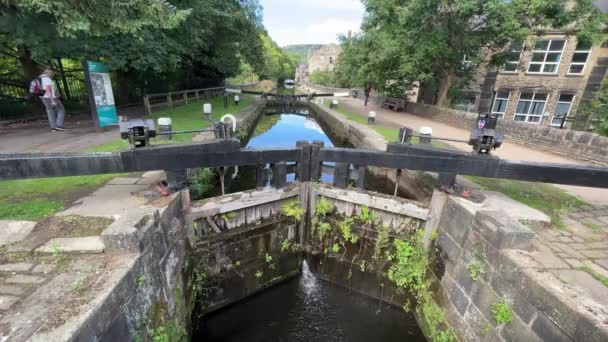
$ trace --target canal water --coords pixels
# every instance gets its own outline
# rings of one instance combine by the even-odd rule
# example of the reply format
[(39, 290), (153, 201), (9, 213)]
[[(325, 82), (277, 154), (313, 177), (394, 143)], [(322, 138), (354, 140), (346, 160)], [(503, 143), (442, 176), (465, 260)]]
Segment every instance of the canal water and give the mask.
[[(267, 289), (251, 297), (201, 318), (192, 341), (307, 341), (426, 341), (413, 316), (400, 308), (392, 307), (381, 301), (319, 279), (310, 270), (304, 261), (301, 275)], [(248, 142), (247, 147), (293, 147), (298, 140), (323, 141), (326, 147), (335, 146), (315, 120), (309, 117), (293, 114), (283, 114), (263, 117), (258, 124), (252, 138)], [(330, 175), (323, 175), (324, 182), (331, 181)], [(293, 175), (289, 175), (288, 180), (293, 180)]]
[(318, 278), (310, 272), (308, 266), (304, 261), (301, 275), (275, 286), (236, 304), (203, 318), (200, 336), (195, 336), (195, 341), (292, 341), (296, 342), (329, 341), (377, 342), (384, 341), (426, 341), (412, 316), (406, 313), (400, 308), (389, 306), (385, 303), (332, 284)]

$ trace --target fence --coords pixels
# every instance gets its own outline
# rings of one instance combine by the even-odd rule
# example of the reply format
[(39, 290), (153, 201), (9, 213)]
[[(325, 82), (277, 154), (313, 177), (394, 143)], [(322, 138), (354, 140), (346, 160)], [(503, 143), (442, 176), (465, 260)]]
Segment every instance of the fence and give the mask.
[[(193, 89), (163, 93), (147, 94), (143, 96), (143, 101), (145, 110), (148, 115), (152, 113), (154, 109), (163, 108), (173, 109), (174, 105), (180, 105), (222, 95), (226, 87), (213, 87), (211, 88), (207, 88)], [(246, 87), (255, 85), (257, 83), (252, 83), (248, 84), (236, 85), (233, 87)]]

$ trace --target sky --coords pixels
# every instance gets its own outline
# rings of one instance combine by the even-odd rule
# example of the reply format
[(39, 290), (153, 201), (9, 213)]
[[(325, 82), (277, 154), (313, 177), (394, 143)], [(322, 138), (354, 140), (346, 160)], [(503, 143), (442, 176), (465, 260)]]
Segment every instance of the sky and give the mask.
[(339, 33), (347, 34), (348, 29), (358, 33), (364, 12), (364, 7), (359, 0), (260, 0), (260, 4), (263, 6), (264, 24), (272, 38), (281, 46), (297, 44), (325, 44), (337, 42), (337, 37)]

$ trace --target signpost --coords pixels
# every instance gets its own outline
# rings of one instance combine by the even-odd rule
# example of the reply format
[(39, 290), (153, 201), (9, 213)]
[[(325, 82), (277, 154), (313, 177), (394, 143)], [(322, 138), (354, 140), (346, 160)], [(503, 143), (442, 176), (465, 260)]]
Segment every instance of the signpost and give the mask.
[(118, 124), (118, 119), (108, 67), (104, 63), (93, 61), (84, 61), (83, 66), (86, 84), (88, 90), (92, 116), (95, 123), (98, 128), (103, 128), (109, 126)]

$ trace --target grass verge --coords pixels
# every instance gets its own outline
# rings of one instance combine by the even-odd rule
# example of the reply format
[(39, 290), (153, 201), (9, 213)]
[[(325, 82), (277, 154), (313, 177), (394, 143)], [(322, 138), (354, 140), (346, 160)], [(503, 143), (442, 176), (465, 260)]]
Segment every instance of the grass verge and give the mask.
[[(562, 229), (566, 228), (560, 217), (561, 214), (577, 207), (587, 204), (587, 203), (572, 195), (550, 184), (529, 182), (504, 179), (498, 179), (470, 176), (466, 176), (466, 178), (480, 185), (482, 189), (500, 192), (513, 199), (545, 213), (551, 217), (552, 224), (555, 228)], [(398, 130), (380, 125), (374, 125), (373, 128), (379, 133), (384, 136), (387, 141), (397, 141), (398, 137)], [(352, 121), (362, 124), (367, 124), (367, 118), (347, 110), (338, 106), (336, 111)], [(446, 148), (452, 148), (444, 143), (434, 141), (432, 146)], [(418, 141), (415, 137), (412, 142), (417, 145)]]
[[(61, 210), (74, 201), (92, 191), (118, 175), (114, 174), (18, 180), (0, 181), (0, 219), (32, 220), (36, 221), (52, 215)], [(220, 97), (193, 103), (154, 113), (147, 117), (155, 120), (160, 117), (171, 117), (173, 121), (173, 130), (191, 130), (209, 127), (213, 122), (202, 119), (202, 104), (207, 102), (212, 104), (214, 120), (219, 120), (224, 114), (238, 111), (252, 103), (253, 99), (249, 96), (241, 96), (240, 104), (237, 108), (232, 101), (227, 109), (223, 109), (223, 98)], [(130, 145), (125, 141), (118, 138), (116, 140), (85, 150), (89, 152), (110, 152), (128, 149)], [(175, 135), (171, 141), (165, 140), (153, 139), (153, 144), (191, 141), (194, 133)]]
[(603, 285), (608, 287), (608, 278), (607, 278), (602, 275), (598, 273), (592, 269), (586, 266), (579, 268), (579, 270), (583, 271), (588, 273), (603, 284)]

